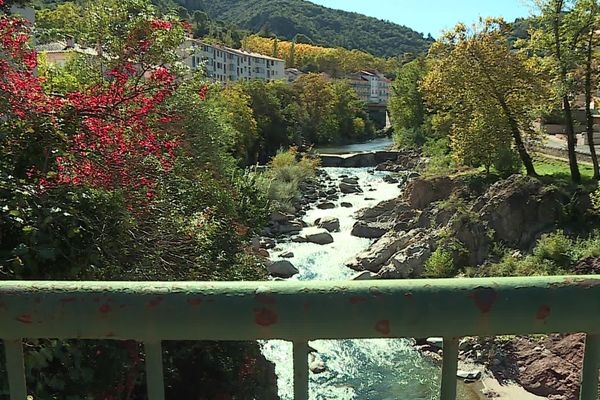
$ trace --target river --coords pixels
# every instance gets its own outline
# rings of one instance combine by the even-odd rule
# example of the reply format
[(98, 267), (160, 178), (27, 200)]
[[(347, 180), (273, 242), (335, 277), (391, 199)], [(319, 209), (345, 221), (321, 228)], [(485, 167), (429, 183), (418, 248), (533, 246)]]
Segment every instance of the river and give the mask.
[(381, 151), (386, 150), (391, 147), (394, 143), (392, 138), (385, 137), (379, 138), (366, 142), (346, 145), (331, 145), (319, 146), (314, 149), (321, 154), (338, 154), (357, 153), (375, 151)]
[[(438, 398), (441, 375), (440, 367), (414, 349), (412, 339), (369, 340), (313, 341), (309, 345), (318, 351), (318, 356), (326, 365), (327, 371), (318, 375), (310, 373), (310, 400), (384, 400), (391, 399), (414, 400), (432, 400)], [(292, 279), (303, 280), (348, 280), (356, 273), (345, 266), (346, 262), (370, 246), (372, 241), (351, 236), (350, 232), (355, 222), (354, 215), (358, 210), (398, 196), (401, 192), (397, 185), (384, 183), (385, 172), (369, 173), (367, 168), (324, 168), (335, 182), (343, 175), (358, 177), (364, 194), (342, 195), (336, 203), (337, 207), (330, 210), (310, 209), (303, 218), (310, 226), (318, 218), (328, 216), (340, 218), (340, 231), (332, 233), (334, 243), (324, 246), (308, 243), (281, 242), (272, 252), (272, 260), (278, 260), (281, 253), (291, 251), (295, 256), (291, 260), (301, 272)], [(265, 341), (262, 345), (264, 355), (276, 365), (279, 393), (282, 400), (293, 400), (292, 344), (284, 341)], [(462, 393), (458, 398), (462, 400), (477, 398)], [(341, 201), (353, 204), (351, 208), (340, 207)], [(360, 151), (361, 146), (353, 146), (354, 151)], [(371, 149), (372, 143), (365, 146)]]

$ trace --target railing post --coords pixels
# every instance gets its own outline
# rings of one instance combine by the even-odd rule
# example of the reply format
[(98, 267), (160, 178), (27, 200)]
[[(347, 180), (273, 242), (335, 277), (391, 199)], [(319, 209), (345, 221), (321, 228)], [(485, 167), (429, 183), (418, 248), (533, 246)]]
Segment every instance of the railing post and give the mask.
[(442, 374), (441, 393), (440, 400), (456, 400), (457, 380), (458, 356), (458, 338), (453, 338), (443, 337), (443, 363)]
[(162, 354), (162, 346), (160, 341), (156, 342), (145, 342), (144, 344), (145, 354), (147, 390), (148, 398), (150, 400), (165, 400), (164, 380)]
[(598, 387), (600, 363), (600, 335), (592, 335), (588, 334), (586, 337), (585, 346), (585, 351), (581, 379), (580, 400), (598, 400)]
[(293, 357), (294, 379), (294, 400), (308, 400), (309, 386), (308, 355), (309, 350), (307, 341), (298, 342), (294, 340), (293, 345)]
[(11, 400), (27, 400), (27, 392), (25, 374), (24, 359), (22, 339), (14, 340), (8, 340), (4, 339), (4, 344), (10, 396)]

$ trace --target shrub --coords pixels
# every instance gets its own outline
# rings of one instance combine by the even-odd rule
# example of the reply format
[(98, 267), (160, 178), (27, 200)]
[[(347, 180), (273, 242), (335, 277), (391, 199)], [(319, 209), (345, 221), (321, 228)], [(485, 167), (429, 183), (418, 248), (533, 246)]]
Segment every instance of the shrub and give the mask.
[(453, 277), (456, 273), (456, 268), (454, 262), (452, 253), (450, 251), (439, 248), (434, 251), (425, 264), (425, 276), (435, 278), (446, 278)]
[(456, 165), (450, 151), (449, 142), (450, 141), (446, 138), (435, 140), (429, 140), (423, 147), (423, 155), (429, 159), (424, 172), (426, 176), (438, 176), (451, 174), (456, 171)]
[(574, 245), (573, 241), (562, 232), (556, 232), (549, 234), (543, 235), (539, 240), (534, 250), (533, 254), (538, 260), (542, 261), (547, 260), (556, 263), (556, 265), (563, 267), (568, 267), (571, 263), (571, 251)]
[(514, 149), (508, 147), (504, 147), (497, 152), (496, 157), (497, 157), (494, 162), (494, 167), (499, 174), (503, 177), (507, 177), (514, 174), (518, 174), (521, 170), (523, 165), (521, 159)]

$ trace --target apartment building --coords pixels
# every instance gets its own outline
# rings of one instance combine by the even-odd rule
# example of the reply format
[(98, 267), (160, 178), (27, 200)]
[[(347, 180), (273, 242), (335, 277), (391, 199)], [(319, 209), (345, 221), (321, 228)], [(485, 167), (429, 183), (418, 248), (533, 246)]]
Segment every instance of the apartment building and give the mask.
[(391, 81), (382, 74), (376, 71), (370, 71), (364, 70), (359, 72), (348, 75), (347, 78), (353, 88), (362, 100), (371, 105), (379, 105), (386, 106), (389, 100)]
[(233, 49), (225, 46), (207, 44), (197, 40), (188, 40), (191, 55), (184, 61), (188, 66), (194, 70), (203, 69), (209, 79), (222, 82), (255, 79), (270, 81), (281, 80), (287, 79), (285, 73), (285, 62), (284, 60), (242, 50)]

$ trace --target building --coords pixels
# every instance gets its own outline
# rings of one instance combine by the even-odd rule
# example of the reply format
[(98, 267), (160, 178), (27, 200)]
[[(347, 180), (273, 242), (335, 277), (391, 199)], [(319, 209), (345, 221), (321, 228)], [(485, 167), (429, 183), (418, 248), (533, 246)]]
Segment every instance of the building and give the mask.
[(68, 38), (64, 41), (58, 41), (36, 46), (36, 49), (39, 54), (45, 55), (46, 59), (49, 64), (64, 67), (73, 54), (80, 54), (94, 57), (98, 57), (98, 52), (94, 49), (82, 47), (75, 43), (73, 38)]
[(347, 76), (351, 86), (357, 93), (361, 99), (370, 105), (377, 105), (386, 107), (388, 103), (391, 83), (391, 81), (377, 71), (370, 71), (364, 70)]
[(189, 39), (188, 42), (190, 55), (184, 61), (191, 69), (196, 70), (203, 69), (209, 79), (222, 82), (257, 79), (267, 81), (286, 80), (285, 67), (285, 61), (280, 59), (246, 51), (229, 48), (224, 46), (207, 44), (197, 40)]
[(294, 82), (304, 74), (303, 72), (296, 68), (287, 68), (285, 69), (285, 73), (287, 80), (287, 82), (291, 84), (292, 83)]

